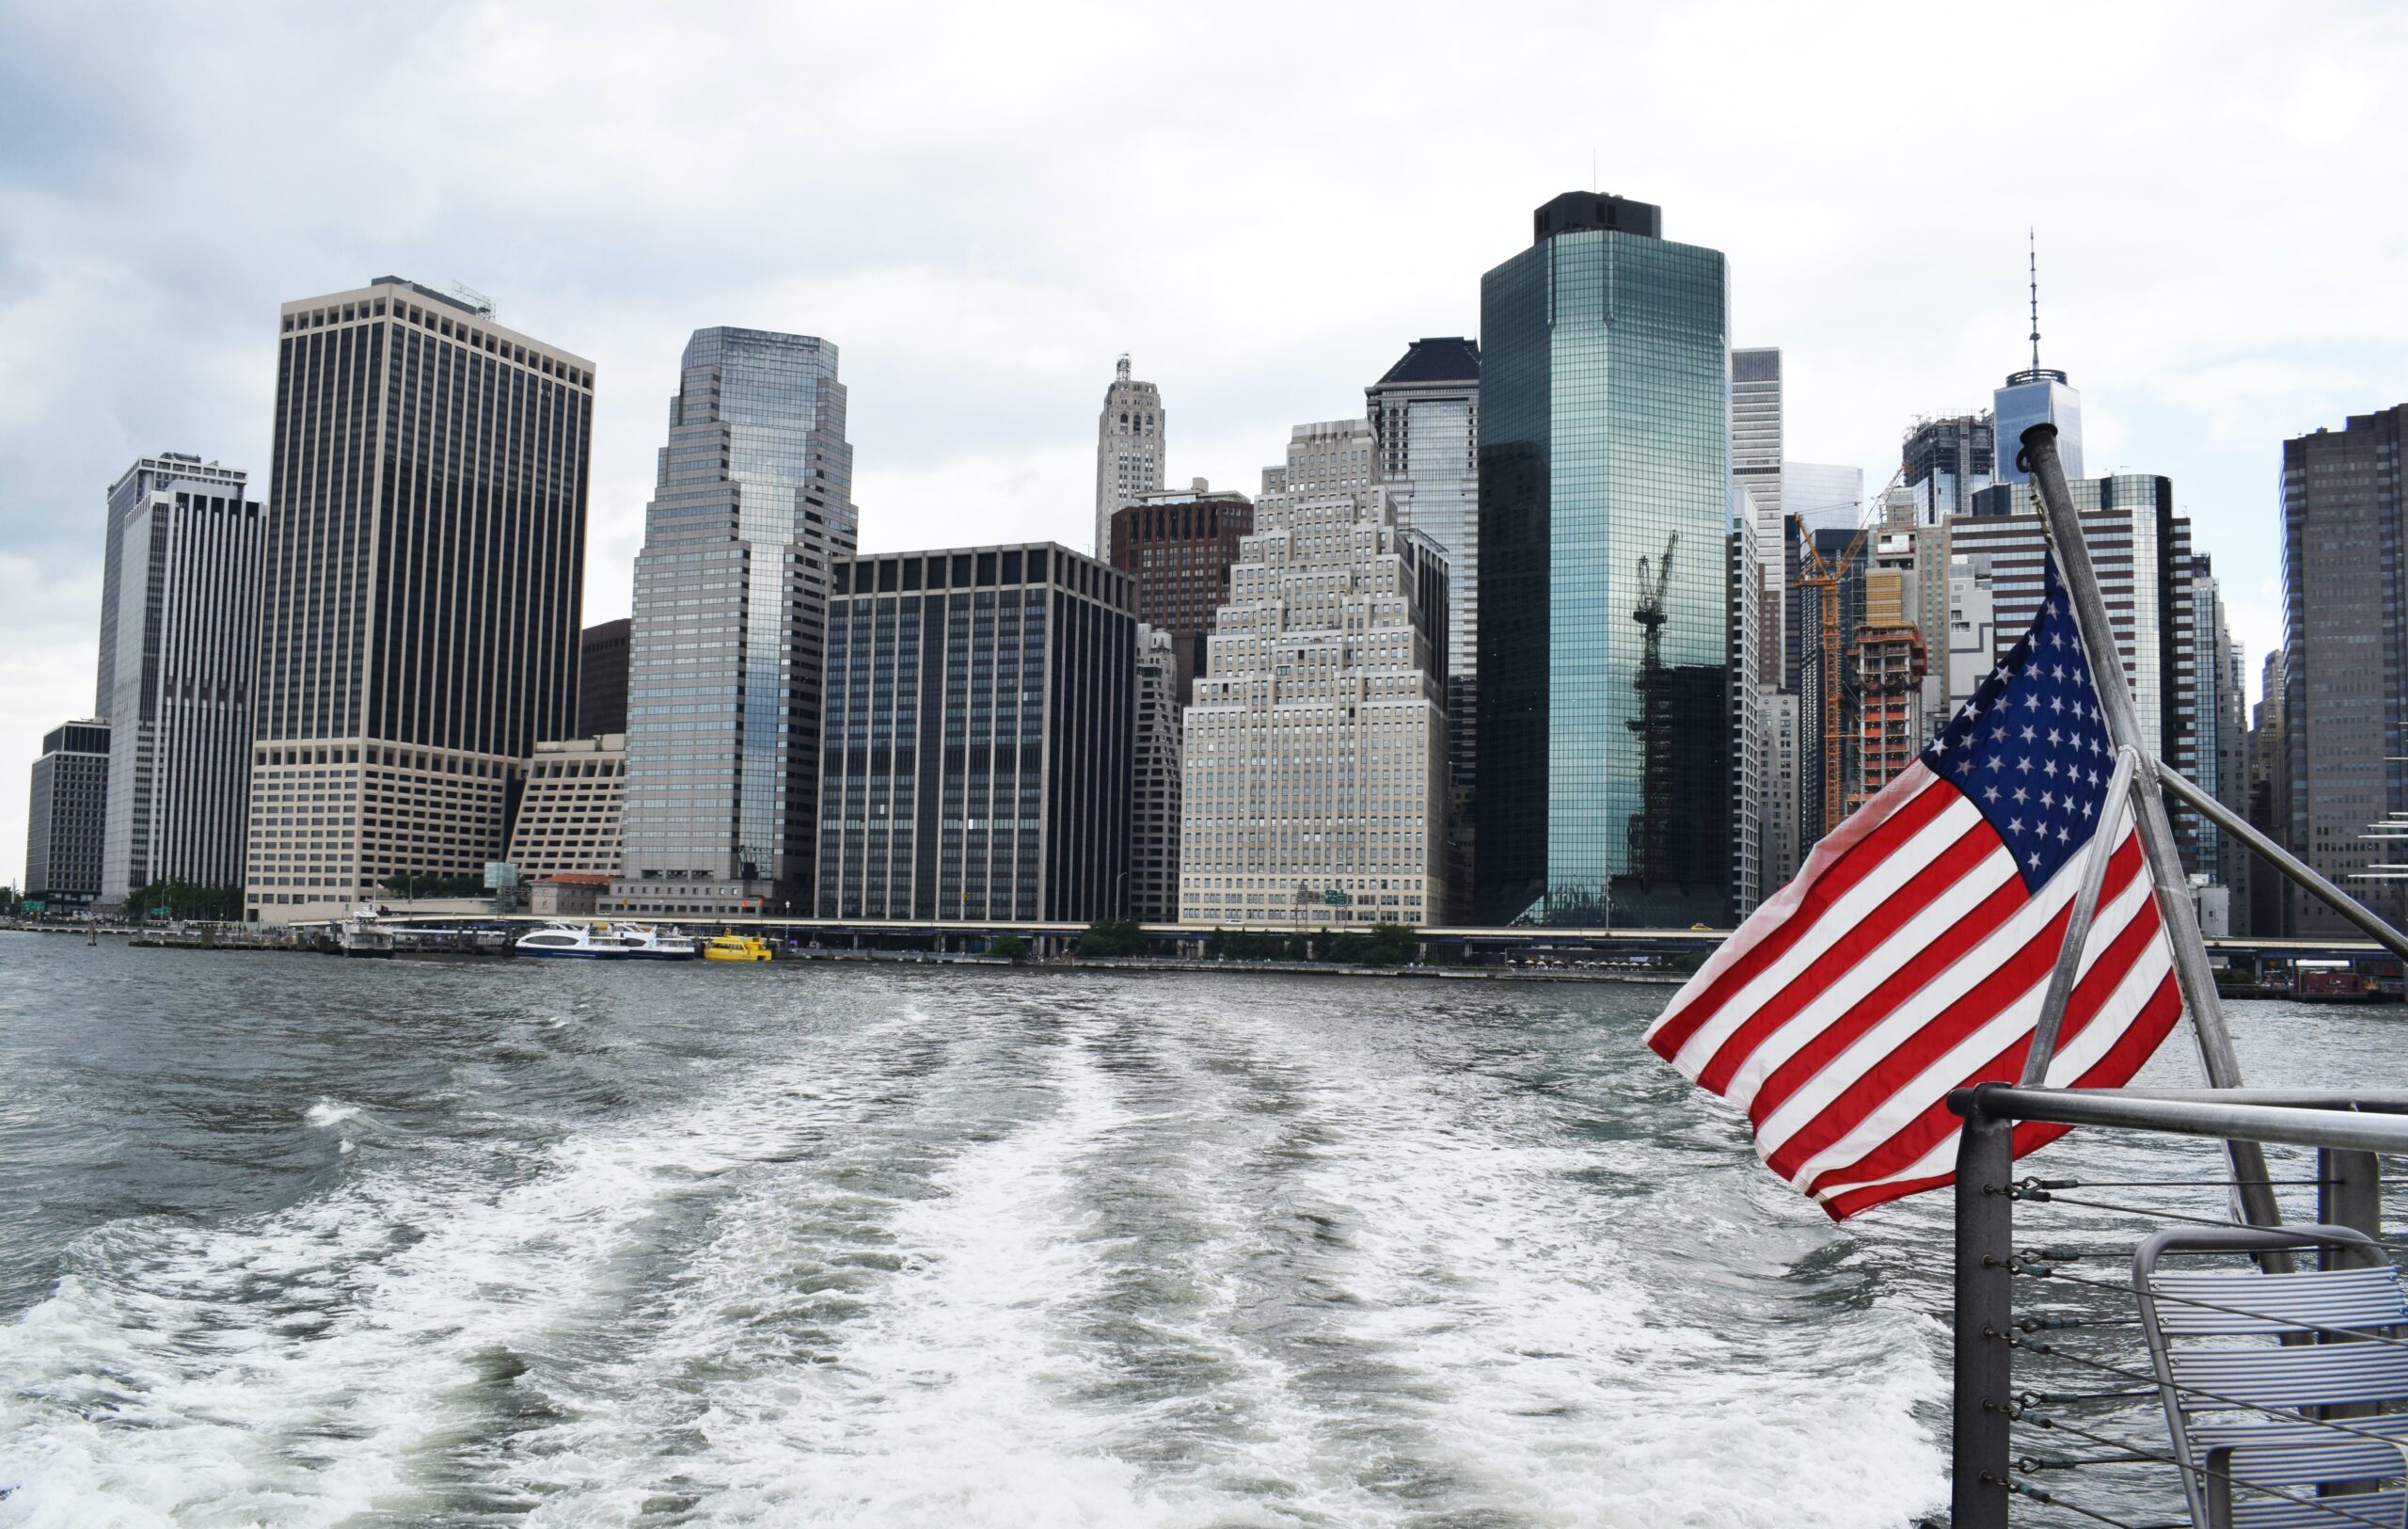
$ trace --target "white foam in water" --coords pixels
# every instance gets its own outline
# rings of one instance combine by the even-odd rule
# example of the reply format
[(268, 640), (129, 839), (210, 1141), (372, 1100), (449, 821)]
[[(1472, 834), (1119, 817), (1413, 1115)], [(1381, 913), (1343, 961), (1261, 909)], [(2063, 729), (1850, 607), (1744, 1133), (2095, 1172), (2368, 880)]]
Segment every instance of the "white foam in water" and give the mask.
[(305, 1123), (312, 1127), (326, 1128), (355, 1118), (360, 1113), (359, 1107), (323, 1099), (309, 1107), (304, 1117)]
[[(1682, 1303), (1681, 1165), (1654, 1139), (1573, 1139), (1554, 1105), (1506, 1081), (1423, 1056), (1412, 1026), (1333, 1021), (1323, 989), (1266, 984), (899, 984), (932, 1013), (854, 974), (831, 974), (815, 992), (844, 995), (847, 1028), (697, 1075), (679, 1107), (586, 1124), (505, 1176), (488, 1148), (430, 1140), (279, 1215), (216, 1228), (123, 1222), (91, 1235), (59, 1289), (0, 1338), (0, 1525), (334, 1525), (365, 1514), (390, 1522), (804, 1524), (912, 1529), (1243, 1525), (1898, 1525), (1934, 1499), (1938, 1458), (1909, 1410), (1938, 1395), (1930, 1330), (1888, 1309), (1818, 1310), (1812, 1323), (1708, 1322)], [(1772, 1199), (1720, 1210), (1811, 1250), (1831, 1236), (1812, 1211)], [(308, 1123), (337, 1125), (354, 1107), (322, 1099)]]

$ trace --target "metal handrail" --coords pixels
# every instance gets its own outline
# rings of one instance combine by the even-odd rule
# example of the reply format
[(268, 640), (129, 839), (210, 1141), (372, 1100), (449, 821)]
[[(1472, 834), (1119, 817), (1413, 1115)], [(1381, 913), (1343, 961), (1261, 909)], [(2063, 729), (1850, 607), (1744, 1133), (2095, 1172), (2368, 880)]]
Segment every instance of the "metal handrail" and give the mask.
[[(2157, 1090), (2051, 1089), (1987, 1083), (1950, 1092), (1947, 1106), (1966, 1122), (1959, 1139), (1955, 1191), (1954, 1379), (1951, 1506), (1956, 1529), (2004, 1529), (2010, 1501), (2028, 1494), (2013, 1477), (2010, 1428), (2022, 1405), (2013, 1386), (2014, 1352), (2025, 1344), (2015, 1317), (2014, 1282), (2025, 1269), (2011, 1242), (2016, 1202), (2024, 1196), (2014, 1176), (2013, 1131), (2017, 1122), (2106, 1127), (2243, 1143), (2271, 1143), (2317, 1148), (2320, 1218), (2379, 1238), (2381, 1175), (2377, 1154), (2408, 1155), (2408, 1091), (2294, 1089)], [(2290, 1267), (2287, 1253), (2259, 1255), (2271, 1272)], [(2295, 1228), (2300, 1247), (2317, 1246), (2319, 1227)], [(2354, 1255), (2347, 1249), (2319, 1257), (2331, 1267)]]
[[(2408, 1121), (2378, 1107), (2362, 1113), (2353, 1110), (2354, 1101), (2343, 1090), (2318, 1095), (2323, 1102), (2314, 1106), (2225, 1103), (2225, 1099), (2247, 1097), (2254, 1090), (2221, 1090), (2189, 1097), (2148, 1096), (2137, 1091), (2026, 1088), (1991, 1083), (1951, 1092), (1948, 1103), (1957, 1114), (2064, 1124), (2120, 1127), (2170, 1134), (2349, 1151), (2408, 1154)], [(2271, 1091), (2302, 1098), (2317, 1091)]]

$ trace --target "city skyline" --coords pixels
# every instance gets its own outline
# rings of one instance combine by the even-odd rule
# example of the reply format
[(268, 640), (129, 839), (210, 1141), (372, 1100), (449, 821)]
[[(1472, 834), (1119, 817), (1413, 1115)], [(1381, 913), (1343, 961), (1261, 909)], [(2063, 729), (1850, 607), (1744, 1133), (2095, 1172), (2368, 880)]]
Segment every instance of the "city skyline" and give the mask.
[[(105, 87), (150, 57), (235, 60), (263, 34), (181, 19), (103, 32), (62, 15), (0, 21), (12, 82), (0, 200), (17, 259), (0, 284), (0, 347), (42, 387), (0, 393), (0, 763), (22, 772), (45, 728), (86, 711), (100, 604), (100, 496), (127, 459), (169, 449), (253, 467), (267, 460), (275, 365), (257, 337), (276, 302), (389, 269), (486, 288), (510, 327), (578, 338), (610, 383), (598, 396), (586, 620), (626, 614), (663, 394), (693, 327), (733, 323), (828, 335), (848, 357), (865, 550), (1045, 537), (1082, 547), (1092, 506), (1094, 406), (1118, 353), (1133, 351), (1181, 413), (1165, 476), (1241, 484), (1288, 422), (1333, 416), (1415, 336), (1477, 331), (1477, 278), (1542, 199), (1590, 179), (1590, 145), (1620, 142), (1613, 117), (1725, 81), (1734, 48), (1698, 20), (1509, 18), (1534, 49), (1618, 43), (1651, 78), (1617, 107), (1528, 100), (1404, 167), (1368, 166), (1332, 194), (1331, 219), (1411, 229), (1390, 247), (1196, 238), (1200, 217), (1241, 215), (1291, 149), (1349, 144), (1377, 104), (1373, 87), (1312, 78), (1311, 110), (1276, 103), (1285, 74), (1250, 85), (1271, 107), (1241, 122), (1224, 95), (1163, 88), (1219, 69), (1274, 24), (1239, 17), (1193, 48), (1150, 18), (1045, 58), (1069, 29), (1039, 18), (1019, 43), (992, 18), (935, 41), (871, 19), (784, 19), (765, 13), (705, 38), (633, 36), (634, 20), (581, 37), (556, 17), (487, 19), (455, 30), (463, 49), (371, 48), (348, 26), (293, 29), (293, 79), (316, 127), (309, 141), (162, 96), (129, 108)], [(2167, 472), (2220, 570), (2251, 676), (2279, 630), (2279, 442), (2408, 397), (2408, 359), (2379, 270), (2404, 215), (2355, 195), (2373, 145), (2394, 138), (2403, 106), (2367, 88), (2408, 55), (2399, 24), (2371, 9), (2332, 21), (2343, 35), (2310, 101), (2273, 23), (2238, 11), (2171, 37), (2134, 19), (2090, 21), (2083, 50), (2017, 86), (2049, 183), (2020, 196), (1988, 176), (1935, 217), (1896, 218), (1893, 109), (1807, 88), (1818, 70), (1905, 71), (1909, 41), (1876, 19), (1764, 16), (1735, 63), (1783, 78), (1684, 139), (1601, 156), (1597, 185), (1677, 209), (1676, 234), (1731, 256), (1735, 344), (1783, 348), (1792, 455), (1861, 466), (1877, 487), (1914, 416), (1973, 409), (2027, 360), (2024, 229), (2039, 228), (2044, 360), (2082, 388), (2091, 470)], [(805, 44), (848, 49), (849, 71), (824, 101), (829, 151), (803, 167), (776, 162), (770, 131), (700, 142), (635, 59), (677, 56), (743, 82)], [(431, 153), (388, 182), (291, 199), (268, 180), (359, 161), (373, 117), (331, 92), (339, 76), (350, 96), (420, 85), (476, 107), (428, 118)], [(767, 174), (789, 191), (701, 250), (659, 215), (704, 148), (728, 152), (727, 185)], [(241, 252), (146, 249), (126, 235), (159, 195), (218, 188), (259, 217)], [(1372, 41), (1371, 75), (1448, 59), (1490, 90), (1496, 65), (1460, 59), (1436, 20), (1405, 19)], [(2135, 55), (2215, 88), (2147, 105), (2104, 88)], [(924, 73), (961, 87), (895, 138), (879, 88)], [(2224, 187), (2250, 177), (2284, 187), (2282, 218), (2235, 219)], [(1152, 133), (1094, 146), (1094, 116), (1151, 113)], [(1047, 169), (1076, 143), (1106, 164), (1092, 178)], [(1766, 147), (1766, 123), (1812, 108), (1811, 130)], [(0, 841), (23, 841), (21, 805), (0, 803)], [(911, 243), (878, 208), (915, 207)], [(569, 117), (624, 123), (593, 142)], [(1283, 20), (1293, 41), (1326, 24)]]

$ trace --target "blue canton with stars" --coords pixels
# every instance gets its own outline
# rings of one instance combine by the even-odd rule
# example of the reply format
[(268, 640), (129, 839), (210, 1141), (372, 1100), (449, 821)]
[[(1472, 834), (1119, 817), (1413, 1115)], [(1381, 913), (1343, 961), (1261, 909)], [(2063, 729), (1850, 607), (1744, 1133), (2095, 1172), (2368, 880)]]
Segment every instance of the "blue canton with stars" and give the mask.
[(2046, 565), (2044, 598), (2033, 626), (1921, 757), (1927, 767), (1969, 797), (2014, 854), (2027, 890), (2036, 891), (2087, 843), (2101, 810), (2115, 759), (2084, 652), (2052, 559)]

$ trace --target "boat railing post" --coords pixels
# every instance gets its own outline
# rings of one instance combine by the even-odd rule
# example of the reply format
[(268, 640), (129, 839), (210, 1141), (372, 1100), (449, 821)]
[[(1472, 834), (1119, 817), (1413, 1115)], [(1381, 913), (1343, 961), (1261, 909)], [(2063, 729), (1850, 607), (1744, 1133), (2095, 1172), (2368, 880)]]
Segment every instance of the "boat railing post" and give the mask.
[[(2380, 1158), (2373, 1153), (2321, 1147), (2318, 1154), (2319, 1221), (2360, 1231), (2379, 1242), (2382, 1236), (2382, 1196)], [(2369, 1266), (2372, 1261), (2362, 1256), (2368, 1250), (2335, 1245), (2324, 1248), (2320, 1255), (2321, 1267), (2330, 1268)]]
[(1951, 1529), (2004, 1529), (2008, 1521), (2012, 1388), (2012, 1121), (1992, 1115), (1983, 1107), (1981, 1088), (1953, 1094), (1949, 1102), (1963, 1117), (1955, 1185), (1954, 1346)]

